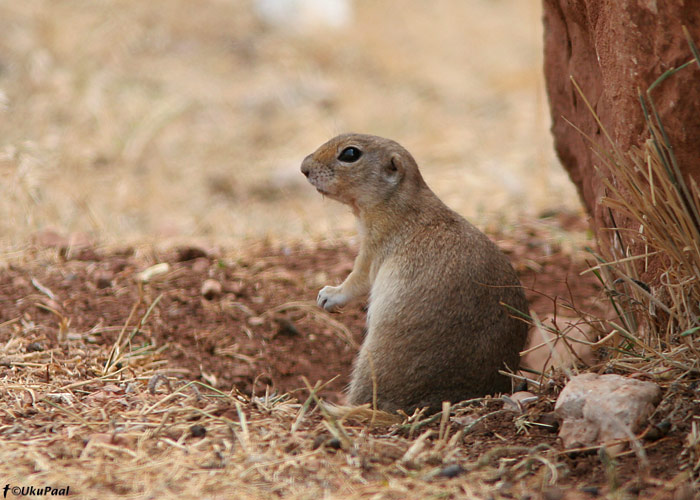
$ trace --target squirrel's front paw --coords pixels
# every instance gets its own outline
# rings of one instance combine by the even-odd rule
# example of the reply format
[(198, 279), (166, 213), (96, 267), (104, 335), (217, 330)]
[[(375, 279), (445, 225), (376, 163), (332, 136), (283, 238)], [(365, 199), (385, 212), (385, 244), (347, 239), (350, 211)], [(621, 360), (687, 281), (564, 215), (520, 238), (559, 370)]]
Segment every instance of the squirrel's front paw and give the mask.
[(325, 286), (319, 293), (317, 299), (317, 304), (322, 308), (330, 312), (334, 311), (347, 303), (349, 299), (346, 295), (342, 293), (340, 286)]

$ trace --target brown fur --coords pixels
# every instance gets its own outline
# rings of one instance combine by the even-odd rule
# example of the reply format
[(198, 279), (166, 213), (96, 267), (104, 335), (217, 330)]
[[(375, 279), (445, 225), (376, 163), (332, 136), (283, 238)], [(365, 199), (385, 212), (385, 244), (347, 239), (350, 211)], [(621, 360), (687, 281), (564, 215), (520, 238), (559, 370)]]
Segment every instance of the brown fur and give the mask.
[[(527, 313), (527, 304), (518, 279), (507, 259), (494, 243), (466, 220), (443, 204), (425, 183), (412, 156), (396, 142), (371, 135), (345, 134), (330, 140), (303, 161), (301, 170), (321, 193), (349, 205), (359, 220), (362, 243), (352, 271), (340, 287), (323, 287), (319, 293), (318, 304), (329, 311), (369, 293), (368, 331), (355, 363), (348, 395), (350, 404), (373, 403), (373, 379), (376, 383), (377, 408), (387, 411), (403, 410), (407, 412), (426, 405), (433, 411), (440, 410), (443, 401), (455, 401), (510, 390), (509, 378), (497, 373), (502, 369), (516, 370), (527, 333), (527, 324), (513, 318), (501, 302)], [(353, 146), (362, 152), (361, 158), (351, 163), (340, 161), (338, 157), (344, 149)]]

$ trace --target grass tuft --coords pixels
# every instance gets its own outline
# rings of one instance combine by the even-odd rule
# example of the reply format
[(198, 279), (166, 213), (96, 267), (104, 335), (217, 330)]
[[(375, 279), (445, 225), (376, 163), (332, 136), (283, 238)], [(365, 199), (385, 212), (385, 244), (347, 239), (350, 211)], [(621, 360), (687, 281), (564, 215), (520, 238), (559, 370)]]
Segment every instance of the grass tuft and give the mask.
[[(700, 63), (700, 55), (688, 32), (684, 29), (693, 58), (679, 66), (668, 70), (649, 86), (645, 92), (639, 92), (639, 99), (649, 136), (641, 146), (623, 152), (608, 133), (578, 85), (573, 81), (574, 86), (597, 121), (606, 139), (606, 144), (598, 144), (586, 135), (600, 161), (600, 172), (607, 194), (602, 200), (612, 222), (608, 238), (599, 237), (601, 255), (591, 251), (597, 263), (585, 272), (594, 272), (605, 289), (616, 317), (605, 322), (608, 333), (595, 345), (606, 347), (610, 357), (603, 362), (611, 370), (650, 378), (668, 389), (667, 395), (691, 384), (700, 374), (700, 234), (700, 190), (695, 179), (684, 176), (675, 154), (671, 138), (662, 121), (654, 100), (654, 92), (663, 82), (689, 67)], [(681, 467), (692, 471), (695, 487), (698, 483), (697, 448), (697, 427), (694, 421), (686, 440), (686, 463)], [(601, 448), (600, 456), (608, 477), (610, 492), (619, 487), (614, 463)], [(615, 219), (628, 221), (617, 227)]]
[[(621, 214), (636, 225), (636, 229), (612, 227), (609, 238), (599, 240), (605, 257), (594, 254), (598, 264), (589, 270), (595, 272), (605, 286), (618, 319), (609, 325), (622, 337), (619, 343), (625, 353), (635, 353), (650, 361), (647, 365), (649, 371), (658, 371), (657, 361), (672, 370), (684, 372), (680, 376), (698, 373), (698, 332), (700, 327), (700, 191), (694, 178), (685, 179), (675, 156), (671, 140), (662, 123), (653, 98), (653, 90), (670, 77), (694, 63), (700, 64), (694, 44), (689, 40), (695, 58), (662, 74), (639, 98), (649, 134), (645, 143), (626, 152), (621, 151), (599, 121), (610, 148), (591, 142), (603, 166), (613, 175), (602, 179), (608, 194), (602, 201), (612, 214)], [(595, 116), (593, 109), (584, 97), (586, 104)], [(581, 88), (574, 82), (576, 88), (582, 96)]]

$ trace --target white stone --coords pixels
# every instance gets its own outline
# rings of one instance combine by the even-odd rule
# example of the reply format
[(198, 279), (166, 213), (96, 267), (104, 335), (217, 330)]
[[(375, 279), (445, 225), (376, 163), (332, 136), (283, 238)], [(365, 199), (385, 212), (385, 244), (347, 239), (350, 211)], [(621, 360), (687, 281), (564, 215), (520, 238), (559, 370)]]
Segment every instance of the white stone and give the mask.
[(615, 374), (601, 375), (586, 373), (571, 379), (558, 398), (555, 407), (555, 413), (562, 420), (559, 436), (566, 448), (604, 444), (616, 439), (629, 438), (641, 428), (660, 400), (661, 396), (661, 388), (654, 383), (627, 378)]

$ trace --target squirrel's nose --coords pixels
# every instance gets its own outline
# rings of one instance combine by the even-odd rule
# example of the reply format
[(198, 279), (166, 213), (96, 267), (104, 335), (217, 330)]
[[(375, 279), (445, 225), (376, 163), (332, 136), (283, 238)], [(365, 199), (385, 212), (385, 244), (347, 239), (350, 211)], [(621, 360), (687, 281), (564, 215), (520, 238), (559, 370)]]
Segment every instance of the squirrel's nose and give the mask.
[(308, 178), (310, 171), (309, 161), (309, 157), (306, 157), (302, 163), (301, 168), (301, 172)]

